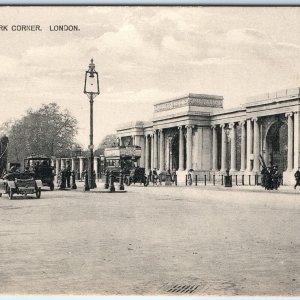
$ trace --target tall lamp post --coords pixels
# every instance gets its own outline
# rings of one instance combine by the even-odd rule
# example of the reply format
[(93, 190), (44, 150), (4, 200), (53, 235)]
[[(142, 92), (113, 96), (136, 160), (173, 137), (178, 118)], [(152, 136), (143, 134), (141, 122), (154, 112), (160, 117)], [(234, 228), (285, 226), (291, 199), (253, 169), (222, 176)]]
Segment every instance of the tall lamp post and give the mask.
[(233, 176), (229, 175), (229, 160), (228, 156), (229, 150), (229, 143), (231, 138), (230, 137), (231, 133), (231, 129), (228, 127), (225, 128), (225, 133), (227, 137), (226, 142), (226, 154), (227, 152), (226, 163), (227, 167), (226, 171), (226, 175), (224, 176), (225, 180), (225, 187), (232, 187), (232, 177)]
[(88, 190), (95, 187), (95, 179), (93, 175), (94, 165), (94, 158), (93, 147), (94, 149), (93, 140), (93, 106), (94, 98), (98, 95), (100, 94), (98, 72), (96, 72), (95, 68), (95, 64), (93, 63), (93, 59), (91, 59), (91, 63), (89, 64), (89, 68), (85, 73), (84, 93), (88, 96), (90, 104), (90, 142), (89, 149), (90, 153), (89, 157), (88, 180), (88, 186), (84, 189)]

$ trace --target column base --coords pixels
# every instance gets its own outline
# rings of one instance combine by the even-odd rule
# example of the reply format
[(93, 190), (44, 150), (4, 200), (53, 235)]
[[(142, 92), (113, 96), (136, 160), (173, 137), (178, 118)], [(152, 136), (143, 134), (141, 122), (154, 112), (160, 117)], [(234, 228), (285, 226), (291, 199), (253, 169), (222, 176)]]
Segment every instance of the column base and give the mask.
[(294, 170), (287, 170), (283, 172), (283, 185), (291, 185), (291, 186), (295, 185), (296, 181), (295, 180), (294, 173), (298, 170), (296, 169)]

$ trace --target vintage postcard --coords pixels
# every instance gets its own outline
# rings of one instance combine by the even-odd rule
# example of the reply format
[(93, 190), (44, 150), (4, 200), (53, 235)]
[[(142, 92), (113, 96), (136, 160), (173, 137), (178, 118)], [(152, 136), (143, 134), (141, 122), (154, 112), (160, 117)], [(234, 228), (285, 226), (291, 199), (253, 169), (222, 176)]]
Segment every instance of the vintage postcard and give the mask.
[(0, 294), (144, 295), (193, 296), (217, 295), (222, 296), (300, 296), (300, 290), (300, 49), (300, 7), (102, 6), (18, 6), (1, 6), (0, 11), (0, 217)]

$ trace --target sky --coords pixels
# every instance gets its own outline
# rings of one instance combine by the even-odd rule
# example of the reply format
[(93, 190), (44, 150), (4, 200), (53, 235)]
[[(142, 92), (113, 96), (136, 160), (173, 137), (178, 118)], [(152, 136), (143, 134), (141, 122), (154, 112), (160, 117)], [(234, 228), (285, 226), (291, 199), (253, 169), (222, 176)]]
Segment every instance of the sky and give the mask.
[[(1, 108), (0, 123), (22, 117), (30, 107), (38, 109), (43, 103), (56, 102), (64, 109), (68, 109), (79, 121), (78, 142), (86, 148), (89, 143), (89, 104), (87, 96), (83, 93), (84, 76), (92, 57), (99, 75), (100, 87), (100, 95), (95, 98), (94, 107), (94, 144), (98, 145), (107, 134), (114, 133), (118, 125), (137, 120), (151, 120), (153, 113), (153, 104), (165, 100), (189, 93), (204, 93), (224, 96), (224, 108), (236, 107), (246, 102), (248, 97), (278, 90), (300, 86), (300, 7), (128, 7), (0, 7), (0, 21), (10, 29), (12, 25), (40, 25), (43, 31), (31, 32), (0, 31), (0, 102)], [(78, 25), (81, 31), (69, 32), (57, 32), (49, 31), (49, 25)]]

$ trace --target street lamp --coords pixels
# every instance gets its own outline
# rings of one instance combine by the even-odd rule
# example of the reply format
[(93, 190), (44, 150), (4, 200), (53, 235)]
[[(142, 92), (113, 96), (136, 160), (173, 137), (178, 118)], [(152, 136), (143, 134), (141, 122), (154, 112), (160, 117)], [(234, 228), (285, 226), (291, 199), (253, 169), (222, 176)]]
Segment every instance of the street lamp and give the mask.
[(91, 59), (91, 63), (89, 64), (89, 68), (85, 73), (84, 93), (88, 96), (90, 104), (90, 143), (89, 147), (90, 153), (89, 159), (90, 159), (89, 163), (88, 176), (88, 186), (85, 187), (85, 190), (89, 190), (91, 187), (92, 189), (95, 187), (95, 183), (93, 173), (94, 167), (93, 138), (93, 106), (94, 98), (98, 95), (100, 94), (99, 87), (99, 83), (98, 72), (95, 71), (95, 64), (93, 63), (93, 59)]
[(229, 151), (229, 143), (231, 139), (231, 128), (228, 126), (226, 126), (225, 129), (225, 133), (227, 138), (226, 139), (226, 151), (227, 155), (226, 160), (227, 167), (226, 171), (226, 175), (224, 176), (225, 182), (225, 187), (232, 187), (232, 177), (233, 176), (229, 175), (229, 159), (228, 155)]

